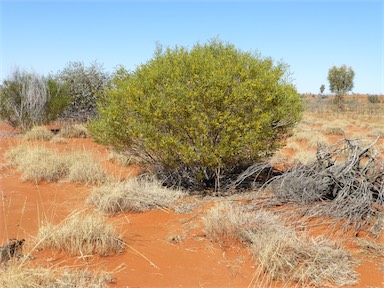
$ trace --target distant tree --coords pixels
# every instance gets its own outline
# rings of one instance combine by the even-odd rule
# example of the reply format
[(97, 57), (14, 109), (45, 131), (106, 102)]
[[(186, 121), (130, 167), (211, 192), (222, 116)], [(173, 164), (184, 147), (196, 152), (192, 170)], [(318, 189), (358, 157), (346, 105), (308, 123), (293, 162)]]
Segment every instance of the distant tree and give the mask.
[(323, 83), (320, 88), (320, 94), (324, 94), (323, 93), (325, 89), (325, 87)]
[(339, 109), (343, 109), (344, 103), (344, 95), (349, 91), (351, 91), (354, 85), (353, 81), (355, 74), (351, 67), (347, 67), (346, 65), (343, 65), (339, 67), (334, 66), (329, 69), (328, 75), (328, 79), (330, 86), (330, 91), (336, 94), (335, 101), (339, 108)]
[(70, 62), (63, 70), (58, 72), (58, 77), (67, 87), (70, 98), (70, 102), (62, 117), (64, 118), (68, 118), (80, 121), (84, 121), (91, 117), (97, 116), (97, 107), (96, 103), (97, 95), (103, 93), (105, 86), (109, 80), (109, 75), (104, 70), (102, 65), (96, 62), (91, 63), (88, 67), (81, 62)]

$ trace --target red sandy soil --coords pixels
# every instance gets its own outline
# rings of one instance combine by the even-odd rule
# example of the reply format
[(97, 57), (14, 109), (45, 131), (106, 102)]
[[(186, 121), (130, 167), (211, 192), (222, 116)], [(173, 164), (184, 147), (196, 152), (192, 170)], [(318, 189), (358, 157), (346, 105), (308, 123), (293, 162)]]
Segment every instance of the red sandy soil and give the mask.
[[(93, 256), (73, 257), (54, 251), (33, 251), (33, 240), (43, 220), (57, 223), (76, 210), (92, 211), (85, 201), (93, 187), (70, 183), (34, 183), (21, 181), (19, 174), (12, 169), (2, 168), (0, 172), (0, 245), (4, 244), (11, 238), (26, 239), (26, 250), (31, 251), (36, 260), (29, 260), (31, 264), (46, 267), (68, 267), (101, 270), (111, 272), (114, 282), (110, 287), (262, 287), (253, 281), (256, 263), (246, 249), (239, 244), (224, 248), (206, 238), (201, 225), (200, 217), (210, 204), (195, 198), (188, 199), (201, 204), (189, 214), (177, 214), (171, 211), (159, 210), (136, 214), (128, 213), (106, 218), (114, 223), (127, 244), (125, 251), (119, 255), (105, 257)], [(61, 151), (80, 150), (90, 151), (99, 159), (110, 173), (121, 178), (133, 177), (141, 172), (137, 166), (125, 167), (112, 164), (107, 160), (108, 149), (88, 139), (69, 139), (67, 144), (54, 144), (41, 141), (42, 145), (56, 148)], [(382, 258), (374, 258), (364, 254), (352, 243), (346, 243), (346, 248), (362, 261), (355, 270), (360, 274), (359, 284), (352, 287), (384, 287)], [(0, 164), (5, 163), (4, 154), (10, 147), (14, 147), (22, 140), (9, 134), (17, 132), (4, 123), (0, 123)], [(316, 235), (322, 234), (325, 228), (320, 225), (310, 229), (309, 233)], [(340, 240), (346, 235), (333, 235)], [(384, 243), (384, 237), (380, 238), (379, 242)], [(282, 286), (276, 283), (276, 287)]]

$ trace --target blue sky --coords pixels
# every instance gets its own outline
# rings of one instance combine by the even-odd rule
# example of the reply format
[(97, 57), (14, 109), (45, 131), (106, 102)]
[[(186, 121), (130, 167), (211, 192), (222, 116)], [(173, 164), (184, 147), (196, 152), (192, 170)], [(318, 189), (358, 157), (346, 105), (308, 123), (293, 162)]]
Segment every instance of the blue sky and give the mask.
[(165, 46), (183, 45), (191, 48), (196, 42), (205, 43), (214, 36), (231, 43), (243, 51), (258, 51), (263, 55), (287, 63), (290, 67), (293, 82), (301, 93), (311, 92), (317, 94), (322, 83), (328, 88), (327, 73), (332, 66), (345, 64), (352, 67), (356, 73), (354, 93), (384, 94), (384, 42), (383, 38), (384, 22), (384, 0), (343, 0), (323, 1), (319, 0), (227, 1), (214, 0), (210, 1), (102, 1), (98, 0), (68, 1), (40, 1), (0, 0), (0, 80), (6, 78), (15, 67), (34, 71), (43, 75), (63, 69), (69, 61), (81, 61), (88, 65), (93, 60), (103, 64), (106, 71), (112, 72), (119, 64), (131, 70), (152, 58), (157, 42)]

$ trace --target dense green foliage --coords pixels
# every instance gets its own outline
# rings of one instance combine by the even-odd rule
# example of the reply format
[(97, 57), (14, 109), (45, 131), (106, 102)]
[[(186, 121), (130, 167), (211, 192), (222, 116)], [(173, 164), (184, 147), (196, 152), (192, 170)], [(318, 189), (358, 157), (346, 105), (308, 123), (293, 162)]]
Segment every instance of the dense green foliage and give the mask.
[(68, 102), (66, 87), (52, 76), (46, 78), (34, 73), (23, 71), (16, 69), (3, 83), (0, 92), (0, 117), (6, 121), (14, 127), (24, 130), (30, 129), (32, 126), (44, 124), (56, 119), (64, 110)]
[(335, 102), (339, 108), (343, 108), (344, 102), (344, 96), (347, 92), (352, 90), (354, 85), (353, 81), (355, 74), (351, 67), (347, 67), (346, 65), (343, 65), (339, 67), (334, 66), (329, 69), (328, 75), (328, 79), (330, 86), (330, 90), (332, 93), (336, 93)]
[(213, 40), (204, 45), (197, 44), (191, 50), (181, 47), (163, 49), (159, 46), (153, 58), (130, 73), (122, 69), (118, 70), (110, 86), (99, 103), (99, 118), (90, 125), (91, 132), (96, 140), (128, 152), (148, 163), (167, 184), (174, 184), (196, 189), (211, 187), (218, 189), (232, 177), (257, 161), (269, 156), (281, 145), (281, 141), (300, 118), (302, 105), (300, 96), (288, 80), (287, 66), (281, 63), (276, 64), (269, 58), (263, 58), (258, 54), (239, 51), (233, 45), (224, 43), (219, 40)]
[(109, 75), (104, 70), (102, 66), (96, 62), (91, 63), (89, 66), (85, 66), (83, 62), (70, 62), (64, 69), (58, 72), (57, 77), (67, 86), (68, 94), (70, 98), (69, 104), (61, 117), (80, 121), (84, 121), (91, 117), (95, 117), (97, 113), (97, 106), (96, 101), (98, 94), (103, 93), (105, 85), (106, 85), (109, 79)]

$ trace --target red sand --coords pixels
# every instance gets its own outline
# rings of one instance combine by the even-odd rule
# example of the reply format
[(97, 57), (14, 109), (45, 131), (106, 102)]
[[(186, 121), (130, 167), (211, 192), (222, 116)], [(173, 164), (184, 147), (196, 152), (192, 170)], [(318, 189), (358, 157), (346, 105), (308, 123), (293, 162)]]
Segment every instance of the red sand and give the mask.
[[(211, 243), (204, 235), (199, 220), (206, 206), (202, 205), (189, 214), (181, 214), (160, 210), (134, 214), (129, 213), (107, 218), (115, 224), (127, 244), (125, 251), (120, 255), (104, 257), (95, 256), (87, 257), (73, 257), (53, 251), (31, 251), (36, 258), (32, 260), (33, 265), (41, 265), (46, 267), (63, 266), (87, 268), (111, 272), (115, 283), (110, 287), (261, 287), (253, 279), (255, 271), (255, 262), (245, 248), (237, 245), (224, 249), (215, 243)], [(0, 176), (0, 246), (10, 238), (26, 238), (26, 250), (32, 249), (33, 238), (37, 233), (41, 221), (59, 222), (75, 210), (92, 209), (86, 205), (85, 200), (93, 188), (71, 183), (42, 183), (22, 182), (19, 174), (12, 169), (2, 168)], [(90, 151), (100, 159), (110, 173), (123, 178), (130, 177), (138, 174), (141, 170), (135, 166), (127, 168), (112, 164), (107, 161), (108, 150), (89, 139), (74, 139), (65, 144), (55, 144), (40, 142), (50, 147), (55, 147), (61, 151), (69, 151), (75, 149)], [(360, 252), (352, 245), (346, 246), (361, 262), (355, 270), (360, 274), (359, 284), (352, 287), (384, 287), (382, 258), (373, 258)], [(16, 145), (21, 140), (1, 134), (0, 139), (0, 163), (5, 163), (3, 155), (6, 150)], [(14, 132), (12, 128), (2, 123), (0, 127), (0, 132)], [(310, 232), (317, 236), (322, 233), (322, 229), (316, 228)], [(379, 241), (384, 244), (384, 236)]]

